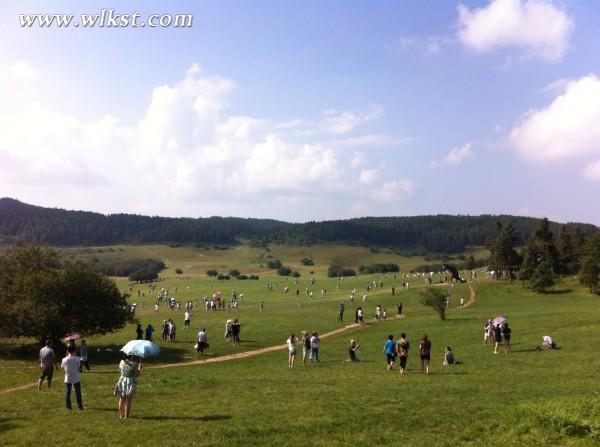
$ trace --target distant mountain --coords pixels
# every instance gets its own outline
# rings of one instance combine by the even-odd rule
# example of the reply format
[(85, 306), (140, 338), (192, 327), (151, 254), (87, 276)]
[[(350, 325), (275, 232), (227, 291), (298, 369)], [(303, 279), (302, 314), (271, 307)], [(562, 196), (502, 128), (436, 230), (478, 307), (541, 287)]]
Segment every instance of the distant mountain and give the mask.
[[(238, 218), (232, 217), (180, 218), (153, 217), (128, 214), (103, 215), (99, 213), (33, 206), (10, 198), (1, 198), (0, 203), (0, 242), (6, 244), (30, 242), (59, 246), (157, 243), (206, 245), (215, 244), (228, 245), (238, 243), (240, 239), (247, 239), (259, 244), (272, 243), (311, 244), (334, 243), (392, 247), (400, 249), (422, 249), (433, 252), (448, 253), (463, 251), (466, 246), (483, 246), (495, 237), (497, 231), (496, 222), (512, 223), (521, 243), (525, 242), (540, 219), (505, 215), (457, 216), (443, 215), (404, 217), (371, 217), (295, 224), (269, 219)], [(578, 227), (585, 236), (599, 231), (595, 225), (569, 222), (566, 226), (571, 231)], [(551, 229), (557, 234), (561, 224), (552, 222)]]

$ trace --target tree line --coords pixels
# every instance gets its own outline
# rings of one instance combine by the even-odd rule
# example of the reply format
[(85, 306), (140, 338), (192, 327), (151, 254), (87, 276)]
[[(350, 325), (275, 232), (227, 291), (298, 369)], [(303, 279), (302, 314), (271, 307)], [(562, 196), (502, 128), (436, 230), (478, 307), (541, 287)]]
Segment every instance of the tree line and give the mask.
[[(292, 224), (276, 220), (227, 217), (191, 218), (176, 218), (154, 217), (126, 214), (103, 215), (98, 213), (39, 207), (23, 203), (13, 199), (3, 198), (0, 202), (0, 242), (8, 244), (33, 242), (55, 246), (102, 245), (125, 243), (159, 243), (201, 245), (212, 244), (232, 245), (248, 239), (252, 245), (264, 246), (270, 243), (286, 243), (300, 245), (308, 245), (324, 243), (340, 243), (354, 245), (392, 247), (400, 249), (417, 248), (430, 252), (445, 253), (460, 253), (470, 246), (482, 246), (496, 237), (497, 222), (512, 226), (516, 245), (525, 245), (540, 219), (505, 215), (457, 216), (444, 215), (401, 217), (373, 217)], [(594, 225), (569, 223), (564, 226), (571, 234), (577, 228), (585, 238), (598, 230)], [(549, 229), (556, 234), (560, 231), (561, 224), (548, 222)]]

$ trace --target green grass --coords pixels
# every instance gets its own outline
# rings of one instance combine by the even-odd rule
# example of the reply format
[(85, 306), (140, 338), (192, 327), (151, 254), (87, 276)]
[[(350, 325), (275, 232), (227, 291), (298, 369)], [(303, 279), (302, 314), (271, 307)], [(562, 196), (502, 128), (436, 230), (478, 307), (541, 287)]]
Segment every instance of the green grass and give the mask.
[[(31, 445), (49, 437), (49, 427), (61, 427), (66, 434), (54, 433), (67, 445), (235, 445), (278, 446), (287, 445), (344, 446), (348, 445), (593, 446), (600, 441), (600, 402), (596, 391), (599, 362), (594, 349), (600, 343), (598, 301), (568, 280), (560, 285), (565, 292), (540, 296), (529, 292), (518, 283), (476, 282), (477, 301), (470, 308), (451, 310), (445, 323), (417, 302), (421, 281), (413, 281), (413, 288), (391, 297), (391, 278), (383, 279), (385, 287), (370, 295), (365, 307), (368, 318), (379, 303), (393, 316), (395, 303), (402, 300), (408, 318), (381, 322), (322, 340), (320, 365), (288, 369), (286, 350), (241, 360), (163, 369), (143, 368), (130, 420), (120, 425), (112, 389), (118, 377), (115, 354), (96, 352), (97, 347), (120, 346), (135, 333), (132, 325), (117, 333), (88, 339), (91, 350), (90, 362), (96, 372), (83, 375), (82, 385), (87, 412), (70, 414), (63, 408), (61, 374), (52, 391), (29, 389), (0, 395), (0, 435), (3, 445)], [(346, 320), (351, 320), (353, 306), (346, 297), (354, 285), (359, 295), (376, 275), (344, 280), (338, 294), (335, 281), (316, 274), (315, 295), (311, 303), (303, 293), (308, 278), (300, 279), (302, 308), (298, 309), (295, 295), (283, 296), (282, 287), (293, 281), (269, 276), (257, 281), (219, 282), (202, 276), (168, 277), (159, 285), (168, 287), (179, 300), (200, 298), (218, 286), (227, 297), (233, 287), (247, 295), (236, 316), (243, 324), (241, 348), (226, 345), (222, 337), (227, 312), (194, 312), (191, 331), (183, 331), (182, 312), (175, 313), (180, 341), (162, 346), (164, 354), (145, 363), (184, 362), (197, 358), (192, 346), (197, 327), (207, 326), (212, 356), (284, 343), (289, 333), (306, 329), (324, 332), (340, 327), (336, 320), (339, 300), (346, 299)], [(495, 355), (483, 343), (483, 325), (487, 317), (506, 313), (513, 328), (513, 353)], [(36, 381), (36, 364), (4, 346), (0, 380), (0, 388)], [(401, 378), (397, 371), (387, 372), (382, 350), (387, 334), (406, 332), (412, 343), (408, 374)], [(416, 345), (425, 331), (433, 342), (432, 375), (420, 375)], [(139, 315), (144, 325), (151, 321), (155, 327), (172, 312), (164, 310), (155, 314), (146, 295), (145, 309)], [(441, 367), (443, 346), (451, 345), (462, 364), (451, 367)], [(345, 362), (348, 339), (355, 338), (361, 345), (358, 364)], [(536, 352), (542, 335), (554, 335), (561, 350)], [(469, 296), (465, 285), (450, 289), (454, 308), (461, 294)], [(223, 263), (239, 268), (232, 259), (236, 251), (224, 251)], [(194, 265), (188, 254), (175, 251), (172, 257)], [(279, 283), (276, 291), (266, 292), (266, 282)], [(258, 312), (258, 304), (264, 297), (265, 313)], [(325, 299), (318, 295), (321, 288), (329, 290)], [(286, 248), (293, 258), (298, 253)]]

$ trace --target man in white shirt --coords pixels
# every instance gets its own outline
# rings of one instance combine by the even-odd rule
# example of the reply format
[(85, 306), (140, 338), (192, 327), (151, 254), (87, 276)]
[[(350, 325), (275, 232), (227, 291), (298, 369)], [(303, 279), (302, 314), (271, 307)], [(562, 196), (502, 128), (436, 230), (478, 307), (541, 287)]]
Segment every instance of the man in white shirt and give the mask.
[(71, 393), (73, 387), (75, 391), (78, 409), (83, 410), (82, 398), (80, 380), (80, 374), (79, 370), (80, 364), (80, 358), (76, 354), (76, 348), (74, 344), (70, 344), (67, 349), (68, 353), (67, 357), (63, 358), (61, 365), (65, 372), (65, 397), (66, 407), (68, 410), (72, 410), (71, 401)]
[(547, 335), (542, 337), (543, 343), (544, 348), (549, 349), (554, 349), (556, 348), (556, 344), (552, 337)]
[(191, 315), (189, 311), (186, 311), (184, 317), (184, 329), (186, 329), (190, 327), (191, 317)]

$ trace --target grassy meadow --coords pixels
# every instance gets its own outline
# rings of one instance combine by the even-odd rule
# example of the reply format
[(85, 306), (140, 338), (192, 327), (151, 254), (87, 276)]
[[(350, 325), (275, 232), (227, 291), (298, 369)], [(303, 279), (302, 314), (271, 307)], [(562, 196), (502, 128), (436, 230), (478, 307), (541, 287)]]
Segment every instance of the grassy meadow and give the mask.
[[(476, 293), (474, 304), (460, 310), (459, 296), (470, 297), (467, 284), (448, 288), (452, 305), (445, 322), (419, 303), (418, 291), (425, 286), (422, 279), (410, 279), (411, 289), (401, 290), (402, 274), (360, 276), (339, 281), (326, 278), (326, 269), (332, 260), (350, 267), (376, 262), (396, 262), (404, 273), (417, 265), (436, 263), (417, 256), (409, 257), (382, 250), (337, 246), (251, 248), (245, 245), (226, 250), (155, 246), (62, 249), (64, 257), (96, 257), (101, 260), (149, 257), (165, 260), (167, 267), (157, 288), (168, 287), (171, 295), (183, 302), (198, 299), (198, 308), (192, 312), (192, 329), (183, 330), (183, 310), (153, 309), (155, 297), (144, 284), (129, 289), (128, 281), (119, 278), (116, 283), (138, 303), (138, 317), (143, 326), (153, 324), (157, 341), (162, 319), (173, 318), (178, 327), (176, 344), (159, 341), (161, 356), (145, 360), (130, 420), (119, 424), (113, 386), (118, 378), (118, 348), (136, 335), (133, 324), (113, 334), (88, 338), (92, 371), (81, 376), (85, 411), (70, 413), (64, 409), (62, 371), (56, 371), (54, 388), (38, 392), (35, 387), (0, 394), (0, 437), (3, 445), (30, 445), (42, 442), (71, 445), (145, 445), (340, 446), (354, 445), (591, 446), (600, 443), (600, 403), (597, 392), (597, 372), (600, 362), (593, 349), (600, 341), (597, 299), (581, 290), (573, 279), (565, 279), (552, 294), (535, 295), (517, 283), (487, 281), (482, 274), (472, 286)], [(323, 339), (320, 350), (321, 364), (301, 366), (301, 353), (293, 370), (287, 367), (287, 349), (249, 358), (209, 364), (191, 364), (197, 357), (193, 347), (198, 327), (206, 327), (210, 345), (206, 358), (282, 344), (292, 332), (298, 335), (302, 329), (327, 333), (353, 321), (355, 306), (362, 305), (369, 324)], [(5, 339), (0, 347), (0, 391), (37, 381), (36, 350), (12, 345)], [(490, 346), (483, 345), (483, 326), (488, 316), (507, 315), (513, 329), (511, 354), (493, 354)], [(386, 370), (383, 345), (388, 333), (397, 336), (405, 331), (412, 344), (406, 376)], [(205, 311), (201, 299), (219, 289), (228, 300), (232, 289), (245, 294), (238, 311)], [(417, 344), (423, 332), (432, 340), (432, 373), (427, 377), (420, 373)], [(245, 274), (260, 274), (259, 281), (218, 281), (203, 274), (211, 267), (225, 273), (234, 268)], [(227, 318), (239, 318), (242, 324), (241, 346), (233, 347), (222, 338)], [(303, 275), (296, 281), (276, 276), (265, 267), (270, 255)], [(359, 363), (345, 362), (350, 337), (360, 342)], [(442, 367), (443, 346), (451, 345), (461, 365)], [(535, 350), (544, 335), (553, 335), (560, 349), (551, 352)], [(367, 282), (383, 281), (383, 286), (372, 291), (365, 303), (360, 302)], [(388, 310), (388, 321), (372, 321), (377, 303)], [(338, 305), (343, 299), (347, 306), (343, 325), (337, 322)], [(404, 304), (405, 319), (394, 318), (397, 302)], [(315, 266), (302, 266), (300, 258), (314, 258)], [(351, 288), (358, 290), (353, 304), (349, 299)], [(153, 368), (166, 363), (176, 364), (168, 368)], [(306, 287), (313, 289), (312, 300), (306, 294)], [(264, 312), (259, 311), (260, 300), (265, 302)], [(390, 294), (395, 283), (396, 297)], [(181, 267), (183, 275), (174, 274)]]

